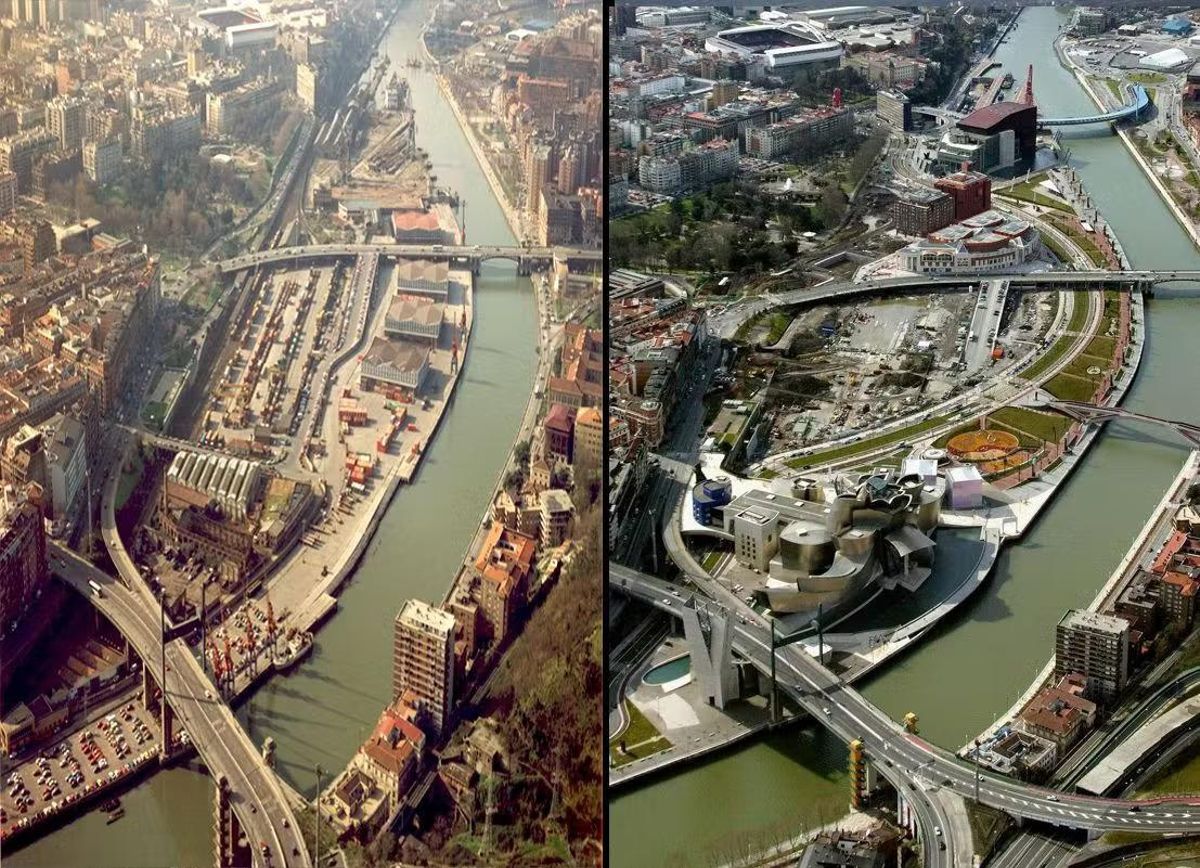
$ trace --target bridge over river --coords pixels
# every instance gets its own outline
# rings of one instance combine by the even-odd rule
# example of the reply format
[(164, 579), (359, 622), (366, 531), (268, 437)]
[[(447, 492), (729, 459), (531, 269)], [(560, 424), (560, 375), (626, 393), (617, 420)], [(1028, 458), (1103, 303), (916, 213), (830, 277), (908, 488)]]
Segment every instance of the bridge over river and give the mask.
[(278, 248), (245, 254), (218, 263), (219, 271), (226, 274), (282, 263), (291, 264), (314, 261), (328, 261), (372, 254), (395, 259), (421, 259), (463, 264), (476, 273), (483, 262), (498, 259), (516, 262), (519, 273), (527, 274), (536, 269), (547, 267), (555, 261), (561, 261), (587, 268), (599, 268), (602, 262), (602, 252), (596, 249), (554, 246), (532, 247), (508, 245), (484, 245), (336, 244), (320, 244)]

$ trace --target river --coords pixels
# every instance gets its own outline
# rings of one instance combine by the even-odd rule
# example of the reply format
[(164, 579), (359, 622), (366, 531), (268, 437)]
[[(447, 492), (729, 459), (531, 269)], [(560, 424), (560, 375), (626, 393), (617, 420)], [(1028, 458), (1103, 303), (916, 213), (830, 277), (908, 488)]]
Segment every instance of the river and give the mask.
[[(1184, 442), (1151, 427), (1111, 425), (1024, 541), (1004, 550), (986, 587), (922, 641), (918, 648), (895, 661), (860, 687), (868, 698), (897, 718), (912, 710), (921, 717), (921, 734), (942, 745), (955, 749), (1009, 707), (1052, 654), (1054, 627), (1066, 608), (1087, 605), (1116, 566), (1187, 455)], [(769, 739), (620, 795), (610, 807), (611, 853), (614, 865), (709, 864), (713, 858), (777, 836), (786, 826), (793, 834), (844, 814), (849, 794), (845, 746), (810, 725), (781, 732)], [(1135, 267), (1200, 268), (1200, 256), (1118, 137), (1106, 130), (1064, 132), (1074, 165)], [(1147, 305), (1147, 349), (1125, 405), (1132, 409), (1169, 418), (1200, 420), (1200, 393), (1196, 379), (1195, 336), (1200, 333), (1200, 298), (1171, 296), (1169, 289)], [(1053, 117), (1094, 113), (1095, 107), (1073, 76), (1059, 66), (1051, 44), (1068, 11), (1052, 7), (1025, 8), (1018, 28), (995, 56), (1021, 85), (1032, 62), (1035, 96), (1042, 112)]]
[[(512, 264), (485, 265), (477, 281), (475, 325), (463, 375), (449, 410), (412, 486), (400, 488), (358, 570), (340, 597), (338, 612), (316, 635), (314, 655), (289, 677), (275, 678), (236, 713), (257, 745), (269, 734), (275, 739), (280, 773), (289, 783), (310, 797), (316, 790), (315, 767), (320, 764), (327, 774), (341, 772), (391, 697), (392, 623), (402, 603), (411, 596), (437, 604), (448, 589), (488, 503), (498, 474), (507, 459), (532, 387), (536, 365), (536, 315), (528, 278), (517, 278)], [(4, 854), (6, 867), (84, 865), (90, 868), (212, 864), (212, 789), (205, 776), (180, 769), (158, 774), (123, 798), (127, 816), (110, 827), (94, 813), (16, 852)], [(467, 243), (514, 244), (513, 235), (479, 165), (430, 72), (404, 67), (407, 59), (420, 53), (419, 35), (432, 0), (422, 0), (401, 8), (382, 44), (395, 70), (409, 78), (416, 116), (418, 145), (429, 154), (438, 183), (465, 198)]]

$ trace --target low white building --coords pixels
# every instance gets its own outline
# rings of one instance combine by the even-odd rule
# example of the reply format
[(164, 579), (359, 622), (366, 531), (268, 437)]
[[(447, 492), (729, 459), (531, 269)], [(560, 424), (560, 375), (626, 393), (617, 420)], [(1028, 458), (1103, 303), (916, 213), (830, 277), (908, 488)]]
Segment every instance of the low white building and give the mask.
[(949, 468), (946, 472), (947, 486), (950, 508), (955, 509), (974, 509), (982, 506), (983, 498), (983, 480), (977, 468), (973, 464)]

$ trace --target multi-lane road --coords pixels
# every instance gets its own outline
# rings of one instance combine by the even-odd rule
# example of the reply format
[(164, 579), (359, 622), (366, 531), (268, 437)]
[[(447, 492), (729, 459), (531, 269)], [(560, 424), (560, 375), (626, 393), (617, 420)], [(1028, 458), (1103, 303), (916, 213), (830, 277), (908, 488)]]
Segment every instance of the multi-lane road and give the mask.
[(602, 258), (601, 251), (590, 248), (552, 247), (530, 247), (495, 245), (417, 245), (395, 244), (326, 244), (276, 248), (241, 255), (222, 261), (217, 265), (222, 273), (229, 273), (281, 262), (342, 257), (348, 258), (370, 253), (393, 257), (446, 260), (468, 260), (509, 259), (516, 260), (564, 258), (600, 262)]
[[(255, 865), (308, 867), (312, 864), (286, 797), (278, 781), (218, 693), (187, 645), (179, 639), (166, 643), (167, 688), (164, 695), (175, 714), (176, 723), (186, 731), (212, 776), (225, 775), (232, 792), (233, 806), (252, 849)], [(130, 642), (158, 684), (162, 685), (160, 614), (156, 604), (148, 600), (148, 594), (132, 590), (67, 549), (53, 544), (50, 553), (52, 571), (90, 599)], [(88, 582), (95, 582), (102, 590), (97, 597)]]
[(1135, 270), (1123, 271), (1091, 270), (1071, 270), (1021, 273), (990, 273), (971, 275), (920, 275), (886, 278), (857, 282), (831, 281), (814, 286), (774, 293), (732, 304), (709, 318), (709, 331), (730, 339), (743, 323), (772, 309), (794, 305), (813, 303), (854, 296), (918, 290), (960, 287), (986, 280), (1003, 281), (1014, 287), (1040, 287), (1044, 288), (1073, 287), (1098, 290), (1141, 284), (1157, 284), (1181, 282), (1200, 283), (1200, 271), (1186, 270)]
[[(977, 774), (979, 801), (1012, 816), (1065, 828), (1104, 831), (1120, 830), (1151, 833), (1200, 832), (1200, 798), (1166, 799), (1149, 802), (1099, 798), (1056, 791), (976, 769), (945, 750), (905, 731), (900, 725), (846, 684), (803, 649), (791, 644), (775, 651), (779, 687), (815, 719), (846, 741), (859, 738), (878, 772), (910, 800), (920, 816), (932, 817), (932, 826), (946, 831), (929, 839), (929, 825), (924, 825), (927, 840), (938, 840), (946, 844), (945, 859), (953, 862), (956, 849), (970, 847), (972, 842), (952, 840), (946, 823), (936, 821), (941, 807), (929, 796), (942, 787), (969, 798), (974, 798)], [(691, 575), (694, 586), (735, 618), (733, 649), (766, 673), (771, 669), (771, 635), (769, 622), (707, 577)], [(669, 593), (678, 587), (615, 564), (611, 566), (610, 582), (665, 611), (676, 612), (688, 602)], [(930, 864), (940, 864), (936, 855)]]

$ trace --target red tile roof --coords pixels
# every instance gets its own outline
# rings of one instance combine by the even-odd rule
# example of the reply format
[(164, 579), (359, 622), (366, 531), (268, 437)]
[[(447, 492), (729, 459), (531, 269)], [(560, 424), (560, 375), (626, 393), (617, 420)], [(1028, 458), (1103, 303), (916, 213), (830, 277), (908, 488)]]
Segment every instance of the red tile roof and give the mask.
[(434, 213), (426, 211), (394, 211), (392, 217), (393, 226), (396, 231), (417, 229), (434, 230), (441, 228), (439, 219)]

